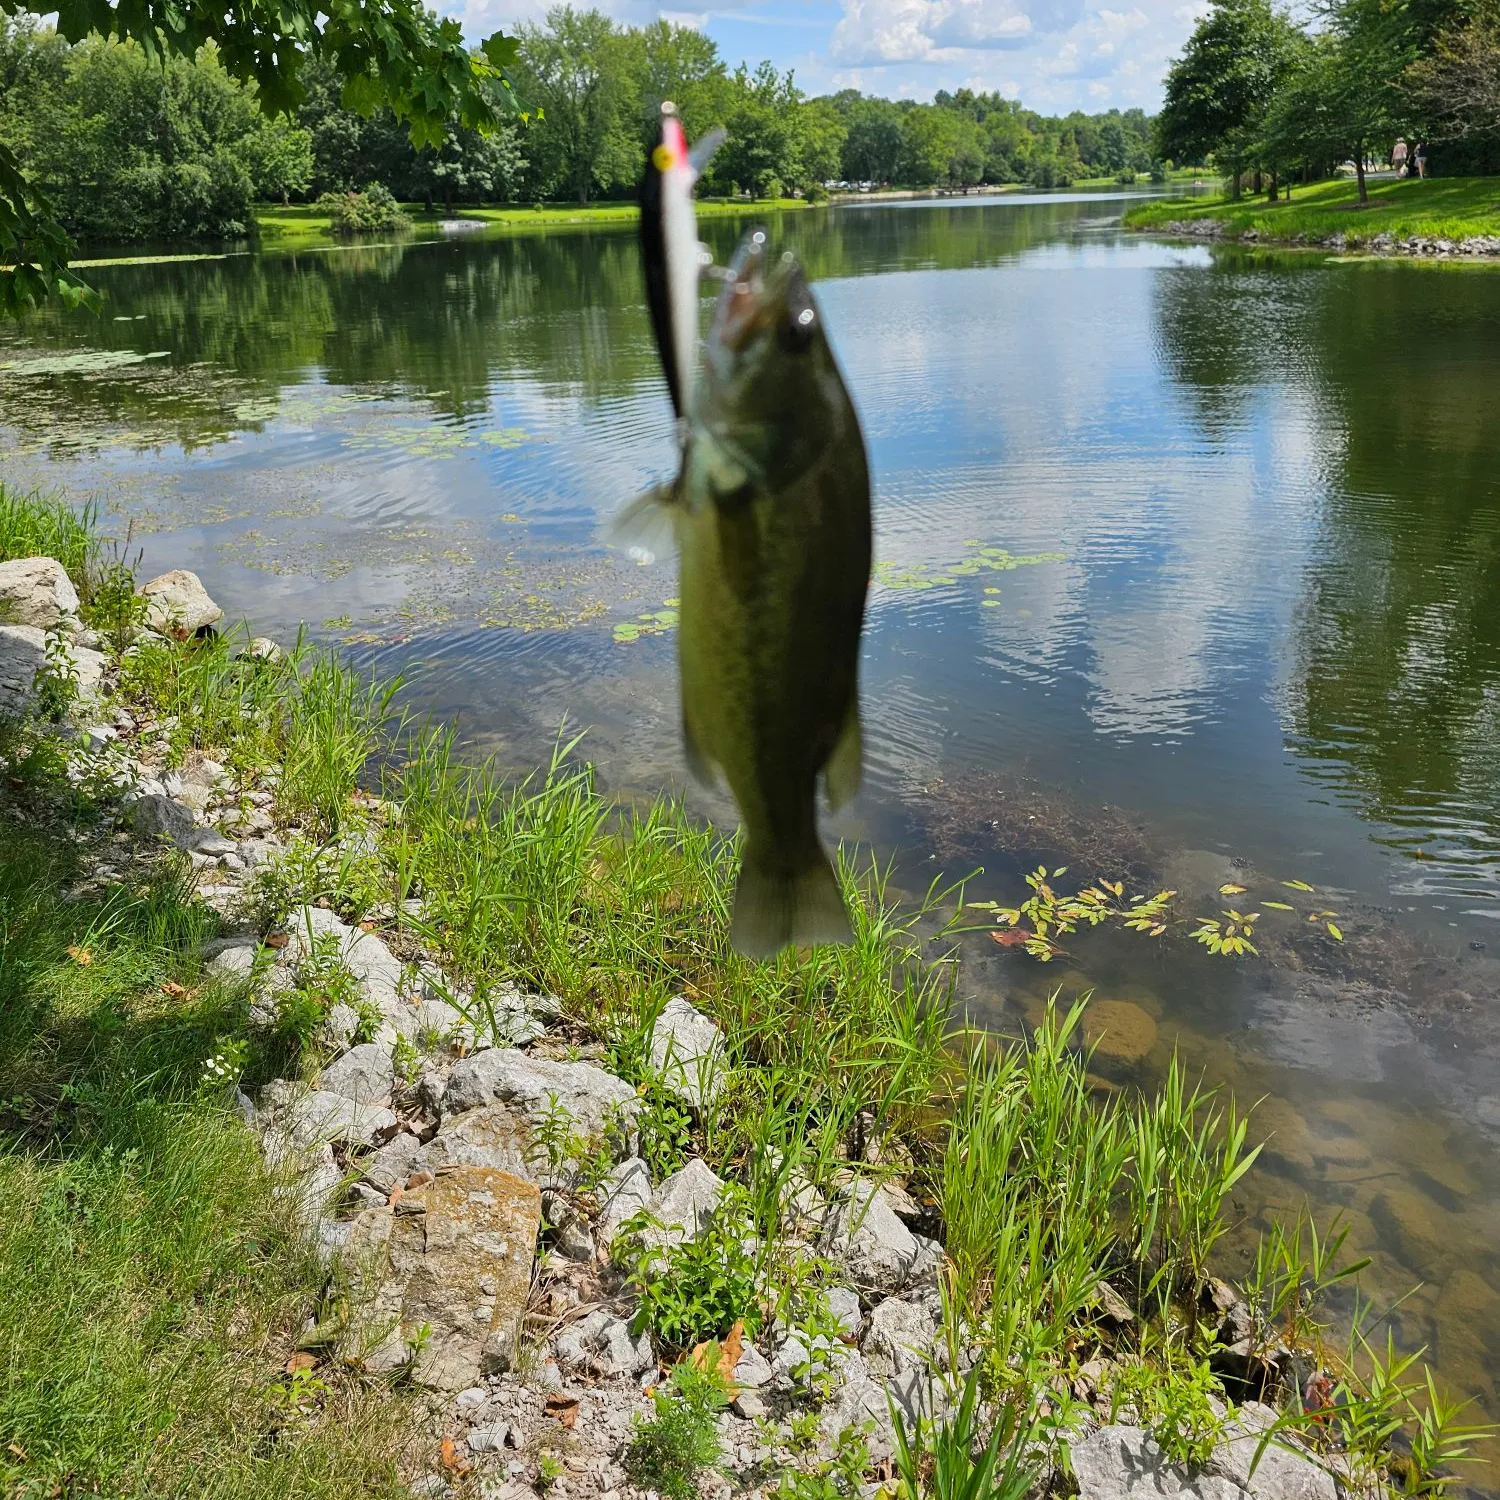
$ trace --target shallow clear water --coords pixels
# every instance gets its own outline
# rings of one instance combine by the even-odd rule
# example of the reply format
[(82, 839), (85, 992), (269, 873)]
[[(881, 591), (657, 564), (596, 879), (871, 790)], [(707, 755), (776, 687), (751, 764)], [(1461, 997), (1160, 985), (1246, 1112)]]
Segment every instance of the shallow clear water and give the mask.
[[(1260, 1109), (1271, 1148), (1240, 1190), (1236, 1255), (1272, 1209), (1344, 1210), (1354, 1245), (1380, 1256), (1370, 1287), (1387, 1300), (1423, 1283), (1392, 1317), (1404, 1341), (1432, 1345), (1444, 1376), (1500, 1414), (1500, 290), (1496, 272), (1187, 247), (1120, 233), (1113, 194), (885, 204), (787, 216), (769, 227), (807, 261), (866, 430), (876, 478), (877, 572), (865, 648), (866, 789), (829, 830), (893, 854), (908, 887), (977, 870), (970, 897), (1010, 899), (1038, 859), (1179, 890), (1183, 916), (1215, 912), (1222, 882), (1247, 885), (1246, 907), (1307, 881), (1347, 938), (1267, 910), (1261, 960), (1216, 961), (1186, 944), (1093, 934), (1047, 969), (976, 934), (965, 951), (975, 1013), (999, 1020), (1027, 1014), (1051, 985), (1094, 986), (1150, 1018), (1131, 1079), (1161, 1068), (1172, 1045)], [(229, 611), (281, 635), (305, 621), (378, 667), (411, 671), (413, 701), (457, 719), (472, 745), (522, 765), (542, 754), (563, 718), (582, 726), (606, 784), (624, 792), (681, 786), (672, 634), (650, 618), (675, 591), (670, 567), (635, 568), (598, 541), (599, 519), (672, 466), (669, 414), (644, 316), (632, 234), (570, 232), (100, 268), (107, 312), (0, 329), (0, 477), (72, 485), (133, 520), (148, 570), (192, 566)], [(738, 228), (711, 220), (705, 238), (726, 258)]]

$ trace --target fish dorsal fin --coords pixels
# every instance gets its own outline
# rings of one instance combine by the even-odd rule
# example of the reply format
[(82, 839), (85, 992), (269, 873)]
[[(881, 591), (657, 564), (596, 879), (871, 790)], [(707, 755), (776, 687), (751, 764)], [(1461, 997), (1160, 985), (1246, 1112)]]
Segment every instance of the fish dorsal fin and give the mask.
[(862, 729), (857, 694), (852, 701), (838, 740), (824, 769), (825, 789), (830, 808), (837, 809), (849, 802), (858, 792), (862, 778)]
[(657, 485), (633, 499), (611, 518), (606, 527), (605, 538), (609, 544), (624, 551), (636, 562), (649, 563), (673, 549), (675, 542), (676, 497), (674, 484)]
[(709, 161), (726, 139), (726, 129), (722, 126), (715, 126), (703, 135), (689, 149), (688, 160), (695, 179), (701, 176)]

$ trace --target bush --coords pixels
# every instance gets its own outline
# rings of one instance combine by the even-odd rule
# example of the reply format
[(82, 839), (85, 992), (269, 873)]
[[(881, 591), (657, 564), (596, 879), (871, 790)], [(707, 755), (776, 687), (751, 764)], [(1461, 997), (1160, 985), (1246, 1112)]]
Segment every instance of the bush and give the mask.
[(332, 233), (346, 235), (402, 229), (410, 226), (410, 220), (400, 209), (389, 189), (379, 183), (372, 183), (362, 192), (325, 193), (317, 201), (317, 207), (330, 215)]
[(652, 1488), (669, 1500), (696, 1500), (698, 1476), (716, 1464), (721, 1452), (716, 1419), (730, 1401), (726, 1382), (717, 1369), (717, 1350), (711, 1347), (703, 1363), (685, 1359), (674, 1369), (668, 1387), (654, 1393), (655, 1416), (638, 1426), (626, 1451), (624, 1465), (627, 1475), (641, 1488)]

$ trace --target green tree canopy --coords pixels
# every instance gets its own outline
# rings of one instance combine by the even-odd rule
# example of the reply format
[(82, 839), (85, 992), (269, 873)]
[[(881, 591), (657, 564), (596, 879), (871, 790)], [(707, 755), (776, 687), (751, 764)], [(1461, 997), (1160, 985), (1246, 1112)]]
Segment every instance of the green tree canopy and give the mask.
[[(516, 109), (507, 72), (514, 59), (514, 42), (497, 32), (471, 53), (455, 20), (438, 18), (414, 0), (279, 0), (275, 6), (234, 0), (64, 0), (55, 9), (58, 33), (71, 43), (95, 35), (103, 41), (134, 42), (146, 56), (191, 59), (211, 44), (226, 75), (255, 87), (261, 106), (270, 113), (293, 111), (305, 97), (303, 74), (312, 59), (326, 60), (343, 81), (344, 103), (362, 111), (388, 105), (420, 145), (438, 145), (452, 118), (480, 132), (490, 130)], [(28, 177), (12, 147), (0, 143), (0, 311), (17, 312), (50, 292), (79, 297), (86, 290), (67, 270), (69, 244), (44, 192)], [(4, 0), (0, 7), (9, 18), (42, 17), (54, 9), (42, 0)]]
[(1201, 162), (1211, 156), (1236, 175), (1253, 163), (1263, 114), (1282, 82), (1292, 73), (1305, 38), (1289, 17), (1266, 0), (1215, 0), (1211, 12), (1198, 23), (1181, 57), (1173, 63), (1166, 78), (1163, 109), (1157, 119), (1156, 155), (1182, 162)]

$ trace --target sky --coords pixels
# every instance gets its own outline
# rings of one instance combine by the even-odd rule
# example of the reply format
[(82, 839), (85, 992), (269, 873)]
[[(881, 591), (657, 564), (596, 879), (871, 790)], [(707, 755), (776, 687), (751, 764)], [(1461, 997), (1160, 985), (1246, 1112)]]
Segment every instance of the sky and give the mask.
[[(887, 97), (929, 100), (937, 89), (995, 90), (1045, 114), (1141, 107), (1152, 113), (1159, 107), (1166, 63), (1179, 52), (1197, 19), (1208, 10), (1207, 0), (799, 0), (677, 0), (678, 5), (708, 8), (666, 8), (647, 0), (592, 0), (621, 21), (636, 24), (662, 17), (699, 28), (715, 40), (726, 63), (771, 61), (782, 69), (793, 68), (800, 88), (814, 95), (850, 86)], [(446, 0), (474, 38), (521, 19), (539, 19), (549, 0)]]

